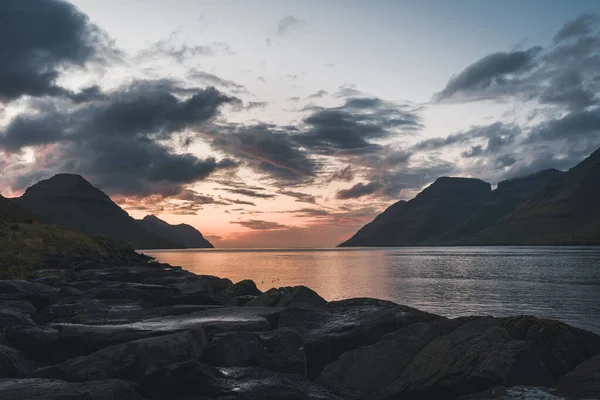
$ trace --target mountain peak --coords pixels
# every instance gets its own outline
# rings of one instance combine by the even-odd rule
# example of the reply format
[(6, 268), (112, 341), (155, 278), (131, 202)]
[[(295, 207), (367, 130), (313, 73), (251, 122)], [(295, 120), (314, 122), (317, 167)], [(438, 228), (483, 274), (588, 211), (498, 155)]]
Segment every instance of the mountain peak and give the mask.
[(434, 181), (431, 185), (422, 191), (418, 196), (425, 196), (441, 194), (447, 194), (460, 197), (469, 196), (488, 195), (491, 191), (491, 186), (489, 183), (479, 179), (459, 177), (440, 177)]
[(95, 187), (83, 177), (77, 174), (61, 173), (47, 179), (43, 180), (33, 185), (26, 190), (22, 197), (26, 198), (42, 196), (49, 197), (65, 197), (63, 196), (103, 200), (111, 201), (109, 197), (99, 189)]

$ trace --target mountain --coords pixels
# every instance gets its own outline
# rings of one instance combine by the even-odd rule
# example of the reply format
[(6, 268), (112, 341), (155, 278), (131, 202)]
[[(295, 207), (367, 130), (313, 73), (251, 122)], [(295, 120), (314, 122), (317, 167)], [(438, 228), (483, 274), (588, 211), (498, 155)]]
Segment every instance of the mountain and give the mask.
[(153, 215), (147, 215), (142, 220), (138, 220), (138, 223), (146, 230), (158, 236), (166, 238), (172, 242), (187, 248), (213, 248), (214, 246), (195, 228), (187, 224), (171, 225), (164, 221)]
[(19, 206), (32, 213), (46, 218), (55, 223), (73, 228), (86, 233), (105, 237), (126, 242), (137, 249), (181, 248), (182, 246), (147, 231), (141, 226), (126, 212), (117, 205), (103, 192), (92, 185), (81, 176), (70, 174), (59, 174), (49, 179), (41, 181), (27, 189), (21, 197), (12, 200)]
[(8, 199), (0, 195), (0, 223), (12, 223), (16, 222), (20, 223), (28, 220), (32, 220), (36, 218), (34, 215), (18, 206)]
[(566, 172), (550, 169), (525, 177), (500, 182), (493, 192), (489, 184), (476, 179), (441, 177), (410, 201), (401, 201), (394, 204), (361, 229), (340, 247), (361, 246), (461, 245), (533, 245), (600, 244), (600, 210), (596, 203), (600, 197), (600, 148), (580, 164)]

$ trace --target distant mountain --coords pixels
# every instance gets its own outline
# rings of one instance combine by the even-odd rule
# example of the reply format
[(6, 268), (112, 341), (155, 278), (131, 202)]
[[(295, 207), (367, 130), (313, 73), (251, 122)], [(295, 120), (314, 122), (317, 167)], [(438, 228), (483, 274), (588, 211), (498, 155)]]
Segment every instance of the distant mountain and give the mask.
[(93, 186), (81, 176), (70, 174), (59, 174), (49, 179), (41, 181), (27, 189), (21, 198), (12, 199), (17, 205), (34, 214), (44, 217), (53, 222), (73, 228), (86, 233), (105, 237), (126, 242), (136, 249), (182, 248), (182, 246), (147, 231), (133, 218), (116, 204), (103, 192)]
[(600, 198), (600, 149), (577, 166), (566, 172), (550, 169), (526, 177), (500, 182), (493, 192), (488, 183), (476, 179), (460, 178), (440, 178), (410, 201), (397, 202), (362, 228), (340, 247), (361, 246), (461, 245), (537, 245), (600, 244), (600, 208), (597, 204)]
[(158, 236), (163, 237), (175, 243), (187, 248), (213, 248), (214, 246), (196, 229), (194, 227), (187, 224), (171, 225), (164, 221), (153, 215), (147, 215), (142, 220), (138, 220), (138, 223), (146, 230)]

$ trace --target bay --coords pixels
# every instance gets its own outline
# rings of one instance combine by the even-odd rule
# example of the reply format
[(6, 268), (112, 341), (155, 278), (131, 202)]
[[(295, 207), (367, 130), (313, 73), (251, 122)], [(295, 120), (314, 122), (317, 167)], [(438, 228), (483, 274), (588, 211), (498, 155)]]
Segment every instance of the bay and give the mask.
[(180, 266), (198, 274), (205, 274), (228, 278), (235, 282), (245, 279), (252, 279), (262, 291), (273, 287), (306, 285), (328, 300), (336, 300), (355, 297), (373, 297), (392, 301), (448, 317), (471, 315), (485, 315), (502, 316), (525, 314), (558, 319), (578, 327), (600, 333), (600, 247), (408, 247), (402, 248), (286, 249), (216, 249), (148, 250), (143, 252), (162, 262)]

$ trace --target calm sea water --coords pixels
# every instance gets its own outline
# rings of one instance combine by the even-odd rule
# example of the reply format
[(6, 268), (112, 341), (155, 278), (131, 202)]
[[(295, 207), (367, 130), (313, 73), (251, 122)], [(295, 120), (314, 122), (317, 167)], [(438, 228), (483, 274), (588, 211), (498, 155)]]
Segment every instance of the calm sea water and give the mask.
[(354, 249), (239, 249), (166, 250), (144, 251), (162, 262), (181, 266), (196, 273), (229, 278), (235, 282), (245, 279), (253, 279), (261, 290), (282, 286), (305, 285), (315, 290), (329, 301), (353, 297), (374, 297), (388, 300), (449, 317), (478, 314), (499, 316), (526, 314), (560, 319), (573, 325), (600, 333), (600, 247), (420, 247), (416, 248)]

